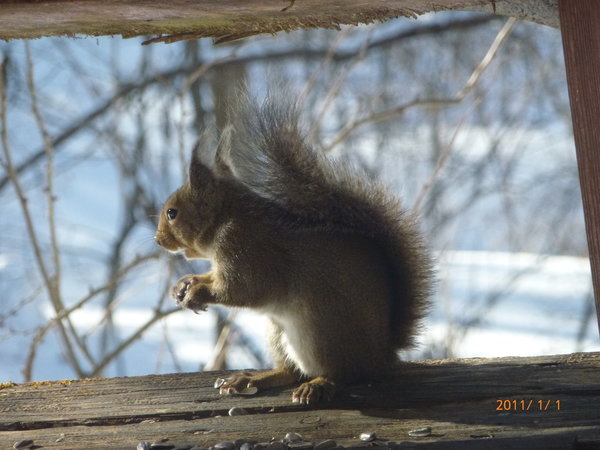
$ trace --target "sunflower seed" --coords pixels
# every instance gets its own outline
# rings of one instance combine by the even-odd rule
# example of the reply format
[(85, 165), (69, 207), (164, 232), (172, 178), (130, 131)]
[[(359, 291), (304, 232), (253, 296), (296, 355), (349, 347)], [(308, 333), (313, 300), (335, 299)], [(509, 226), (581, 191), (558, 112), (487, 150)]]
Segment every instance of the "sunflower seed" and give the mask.
[(423, 427), (415, 429), (408, 431), (408, 435), (412, 437), (426, 437), (431, 435), (432, 433), (432, 427), (428, 426)]
[(369, 442), (373, 441), (377, 438), (376, 433), (372, 432), (368, 432), (370, 433), (361, 433), (359, 437), (360, 440), (365, 442)]
[(247, 388), (240, 390), (235, 394), (242, 395), (253, 395), (257, 393), (258, 392), (258, 388), (253, 386), (249, 387), (245, 387)]
[(283, 443), (288, 444), (286, 443), (298, 442), (302, 441), (303, 437), (297, 433), (289, 432), (284, 436)]
[(228, 411), (228, 415), (231, 416), (247, 415), (248, 413), (245, 409), (237, 407), (233, 407)]
[(314, 450), (324, 450), (333, 448), (337, 446), (336, 441), (331, 439), (330, 439), (323, 441), (314, 446)]

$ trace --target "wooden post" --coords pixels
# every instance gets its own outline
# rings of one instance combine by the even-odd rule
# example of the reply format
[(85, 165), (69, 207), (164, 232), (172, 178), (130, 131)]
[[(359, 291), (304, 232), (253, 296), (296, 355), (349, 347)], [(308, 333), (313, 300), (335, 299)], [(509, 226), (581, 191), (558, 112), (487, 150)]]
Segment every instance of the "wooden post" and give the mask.
[(600, 0), (559, 0), (559, 12), (574, 133), (589, 251), (595, 297), (597, 318), (600, 326)]

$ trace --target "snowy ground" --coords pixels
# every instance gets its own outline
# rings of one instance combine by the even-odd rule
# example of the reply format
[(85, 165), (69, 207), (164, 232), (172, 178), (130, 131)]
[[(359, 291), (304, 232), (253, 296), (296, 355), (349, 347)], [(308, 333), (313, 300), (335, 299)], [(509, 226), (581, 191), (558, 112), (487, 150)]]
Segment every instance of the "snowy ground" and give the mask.
[(600, 350), (600, 342), (595, 318), (585, 313), (592, 296), (589, 262), (584, 258), (507, 253), (477, 252), (447, 252), (440, 262), (440, 294), (429, 321), (429, 331), (424, 337), (424, 344), (451, 342), (454, 356), (461, 357), (526, 356)]

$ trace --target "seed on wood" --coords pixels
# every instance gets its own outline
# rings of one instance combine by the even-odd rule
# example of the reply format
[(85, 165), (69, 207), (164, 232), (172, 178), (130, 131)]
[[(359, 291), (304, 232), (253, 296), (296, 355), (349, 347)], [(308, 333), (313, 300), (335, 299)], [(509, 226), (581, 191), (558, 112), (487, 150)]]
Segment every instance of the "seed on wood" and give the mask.
[(232, 442), (221, 442), (212, 447), (216, 450), (235, 450), (235, 444)]
[(247, 415), (248, 413), (245, 409), (238, 407), (233, 407), (228, 411), (228, 415), (231, 416)]
[(336, 447), (337, 445), (335, 440), (331, 439), (328, 439), (321, 442), (317, 443), (314, 447), (315, 450), (324, 450)]
[(431, 435), (432, 433), (432, 427), (428, 426), (423, 427), (415, 429), (408, 431), (408, 435), (412, 437), (426, 437)]
[(258, 392), (258, 388), (253, 386), (252, 387), (248, 387), (244, 389), (237, 391), (237, 394), (240, 395), (253, 395), (257, 393)]
[(303, 440), (303, 438), (300, 434), (292, 432), (288, 432), (285, 436), (282, 443), (286, 443), (299, 442)]
[(146, 441), (140, 441), (137, 445), (136, 449), (139, 450), (149, 450), (150, 448), (150, 442)]
[(303, 424), (316, 424), (321, 422), (321, 418), (318, 416), (308, 416), (303, 418), (299, 421)]
[(14, 443), (13, 446), (14, 449), (21, 449), (29, 447), (33, 445), (33, 440), (29, 439), (23, 439)]
[(295, 450), (310, 450), (314, 448), (313, 444), (310, 442), (304, 442), (300, 441), (302, 442), (293, 442), (288, 444), (288, 449)]
[(263, 443), (258, 443), (254, 445), (253, 449), (256, 450), (265, 450), (269, 448), (270, 444), (269, 442), (261, 442)]
[(149, 448), (151, 450), (172, 450), (175, 446), (176, 445), (157, 442), (158, 443), (152, 443)]
[(471, 434), (470, 437), (476, 439), (486, 439), (493, 438), (494, 436), (494, 434), (489, 432), (487, 433), (483, 433)]
[(217, 378), (214, 383), (214, 388), (216, 389), (220, 388), (224, 384), (226, 380), (222, 378)]
[(244, 439), (239, 439), (235, 441), (234, 442), (235, 446), (241, 450), (252, 450), (257, 442), (256, 440)]
[(329, 439), (324, 441), (323, 441), (314, 446), (314, 450), (324, 450), (336, 447), (337, 445), (335, 440)]
[(360, 440), (365, 442), (369, 442), (373, 441), (377, 438), (376, 433), (372, 432), (367, 432), (369, 433), (361, 433), (359, 437)]

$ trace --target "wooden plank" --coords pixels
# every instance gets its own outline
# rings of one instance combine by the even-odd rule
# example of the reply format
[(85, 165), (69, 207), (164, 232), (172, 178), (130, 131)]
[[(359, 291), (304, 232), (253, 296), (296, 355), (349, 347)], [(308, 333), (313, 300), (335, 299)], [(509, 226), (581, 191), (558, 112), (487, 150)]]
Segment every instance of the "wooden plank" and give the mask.
[(585, 219), (595, 297), (597, 318), (600, 328), (600, 125), (600, 3), (596, 0), (559, 0), (559, 10), (571, 109)]
[[(0, 448), (9, 448), (20, 439), (31, 439), (44, 448), (133, 448), (141, 441), (157, 442), (164, 440), (163, 445), (183, 448), (212, 446), (219, 442), (247, 439), (263, 442), (283, 438), (287, 432), (299, 433), (313, 444), (330, 438), (345, 446), (368, 446), (357, 439), (360, 432), (375, 432), (382, 443), (412, 442), (441, 445), (445, 448), (478, 448), (484, 439), (486, 448), (510, 448), (513, 444), (526, 442), (527, 448), (568, 448), (577, 440), (600, 444), (600, 376), (600, 352), (548, 357), (449, 360), (407, 363), (394, 377), (376, 384), (342, 387), (334, 402), (310, 407), (291, 404), (291, 389), (279, 389), (248, 397), (221, 397), (212, 386), (215, 378), (229, 375), (225, 372), (191, 373), (122, 378), (23, 384), (0, 389)], [(430, 426), (433, 434), (425, 437), (408, 436), (410, 430)], [(228, 411), (234, 407), (243, 408), (247, 415), (229, 416)], [(509, 410), (497, 410), (498, 400), (508, 400)]]
[(125, 37), (159, 35), (161, 40), (167, 41), (213, 37), (225, 41), (261, 33), (272, 33), (304, 28), (337, 28), (343, 24), (369, 23), (403, 16), (414, 17), (427, 12), (456, 9), (461, 10), (468, 9), (514, 15), (522, 19), (535, 21), (556, 27), (558, 23), (556, 7), (552, 3), (535, 0), (406, 0), (333, 0), (325, 2), (318, 0), (247, 0), (242, 2), (230, 0), (173, 0), (166, 2), (159, 0), (128, 1), (124, 0), (54, 0), (50, 1), (16, 0), (0, 1), (0, 39), (29, 38), (82, 34), (98, 36), (103, 35), (121, 35)]

